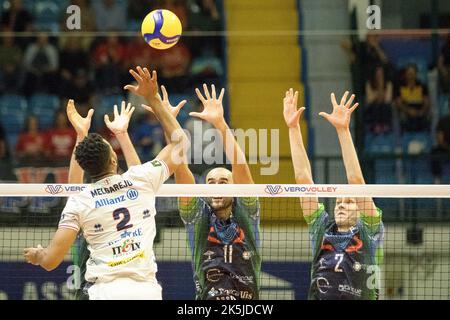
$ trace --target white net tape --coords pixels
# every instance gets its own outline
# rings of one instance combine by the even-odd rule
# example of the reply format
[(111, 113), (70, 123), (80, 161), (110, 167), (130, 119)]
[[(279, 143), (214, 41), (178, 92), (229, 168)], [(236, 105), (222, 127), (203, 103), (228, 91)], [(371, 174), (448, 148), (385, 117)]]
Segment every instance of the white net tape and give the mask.
[[(164, 184), (155, 195), (159, 197), (178, 197), (183, 196), (204, 197), (221, 196), (244, 197), (254, 196), (261, 197), (309, 197), (313, 196), (326, 198), (345, 197), (370, 197), (393, 198), (450, 198), (450, 185), (398, 185), (394, 184), (384, 185), (356, 185), (334, 184), (301, 185), (293, 184), (219, 184), (215, 185), (211, 184), (197, 184), (193, 185), (187, 184)], [(62, 197), (66, 197), (77, 194), (84, 190), (89, 185), (69, 184), (0, 184), (0, 197), (26, 196), (49, 197), (55, 196)]]

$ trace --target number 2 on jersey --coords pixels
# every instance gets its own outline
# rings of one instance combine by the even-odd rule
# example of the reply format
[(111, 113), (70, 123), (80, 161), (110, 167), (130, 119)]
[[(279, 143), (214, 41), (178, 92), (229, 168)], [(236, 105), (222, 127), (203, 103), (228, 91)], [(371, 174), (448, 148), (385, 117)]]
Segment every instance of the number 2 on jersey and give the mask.
[(119, 222), (116, 227), (118, 232), (119, 231), (126, 229), (127, 229), (133, 226), (133, 224), (128, 224), (130, 220), (130, 214), (128, 209), (126, 208), (119, 208), (113, 211), (113, 216), (114, 220), (118, 220), (122, 218), (120, 217), (123, 216), (122, 220), (120, 221)]
[(343, 272), (343, 270), (344, 269), (340, 268), (340, 264), (341, 264), (343, 260), (344, 254), (336, 254), (335, 256), (335, 260), (339, 260), (338, 261), (335, 267), (335, 272)]

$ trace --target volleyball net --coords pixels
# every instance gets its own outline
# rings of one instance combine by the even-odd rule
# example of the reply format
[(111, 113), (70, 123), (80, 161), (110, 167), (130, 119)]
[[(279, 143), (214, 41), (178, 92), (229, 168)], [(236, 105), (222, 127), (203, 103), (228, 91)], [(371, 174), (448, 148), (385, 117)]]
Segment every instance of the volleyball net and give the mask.
[[(382, 210), (383, 230), (378, 243), (383, 253), (372, 251), (373, 263), (377, 265), (376, 274), (373, 279), (380, 299), (450, 299), (450, 196), (450, 185), (294, 185), (272, 184), (240, 185), (186, 185), (166, 184), (157, 192), (156, 204), (157, 214), (156, 218), (157, 234), (154, 247), (158, 269), (157, 277), (163, 288), (163, 299), (194, 299), (195, 295), (191, 257), (186, 228), (180, 218), (177, 197), (186, 196), (206, 198), (223, 196), (241, 199), (257, 197), (260, 205), (259, 248), (262, 264), (259, 278), (261, 299), (306, 299), (311, 285), (311, 264), (316, 262), (316, 267), (321, 268), (321, 262), (315, 254), (318, 250), (327, 251), (331, 243), (313, 243), (314, 232), (321, 229), (320, 221), (313, 226), (310, 218), (307, 224), (303, 215), (308, 210), (306, 201), (301, 208), (299, 198), (317, 197), (329, 215), (329, 229), (340, 210), (335, 206), (344, 198), (355, 198), (357, 205), (361, 206), (361, 199), (373, 198), (377, 207)], [(88, 256), (81, 234), (62, 264), (55, 271), (48, 272), (39, 267), (27, 264), (22, 255), (24, 248), (41, 244), (46, 247), (55, 232), (63, 209), (68, 196), (81, 192), (87, 185), (49, 184), (0, 184), (0, 299), (79, 299), (78, 290), (83, 284), (84, 259)], [(333, 267), (336, 272), (350, 266), (356, 272), (367, 272), (368, 259), (352, 265), (339, 265), (340, 259), (335, 260)], [(357, 253), (367, 250), (366, 246), (357, 241), (351, 246)], [(327, 283), (316, 283), (316, 290), (327, 291)], [(342, 290), (358, 294), (357, 289), (343, 286)], [(245, 251), (238, 253), (246, 258)], [(364, 218), (360, 214), (358, 221)]]

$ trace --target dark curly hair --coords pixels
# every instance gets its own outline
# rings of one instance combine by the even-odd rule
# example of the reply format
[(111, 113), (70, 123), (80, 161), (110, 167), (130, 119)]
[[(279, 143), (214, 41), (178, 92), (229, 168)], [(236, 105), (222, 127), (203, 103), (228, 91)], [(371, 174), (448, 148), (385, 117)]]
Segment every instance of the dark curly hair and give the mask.
[(75, 158), (78, 163), (84, 171), (85, 171), (92, 177), (99, 176), (107, 171), (111, 155), (111, 152), (109, 144), (108, 145), (100, 134), (92, 133), (83, 139), (83, 141), (78, 144), (75, 150)]

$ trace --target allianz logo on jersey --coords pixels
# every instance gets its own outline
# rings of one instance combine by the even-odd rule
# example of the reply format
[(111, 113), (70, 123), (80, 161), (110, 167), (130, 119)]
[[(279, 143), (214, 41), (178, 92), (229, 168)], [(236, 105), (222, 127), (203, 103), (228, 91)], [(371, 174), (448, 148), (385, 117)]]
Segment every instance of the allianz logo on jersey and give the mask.
[(137, 242), (133, 239), (127, 239), (119, 246), (117, 246), (112, 248), (113, 256), (117, 257), (128, 254), (135, 251), (140, 249), (141, 242)]
[(134, 189), (131, 189), (127, 191), (126, 195), (122, 195), (112, 198), (99, 199), (95, 201), (95, 208), (99, 208), (99, 207), (117, 204), (123, 202), (127, 200), (135, 200), (137, 199), (139, 195), (138, 191)]

